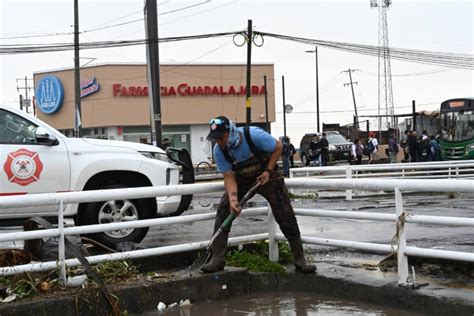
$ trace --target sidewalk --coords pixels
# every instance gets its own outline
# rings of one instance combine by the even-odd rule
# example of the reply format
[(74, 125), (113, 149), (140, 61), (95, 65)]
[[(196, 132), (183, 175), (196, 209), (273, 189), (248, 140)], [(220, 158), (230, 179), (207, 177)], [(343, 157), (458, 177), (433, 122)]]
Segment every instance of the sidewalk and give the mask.
[[(246, 293), (276, 291), (299, 291), (330, 296), (403, 309), (407, 311), (435, 315), (472, 315), (474, 311), (474, 287), (450, 284), (438, 279), (419, 277), (417, 282), (429, 284), (418, 289), (399, 287), (396, 282), (397, 277), (395, 273), (370, 270), (358, 267), (351, 267), (328, 262), (317, 262), (318, 270), (316, 274), (307, 275), (294, 272), (293, 267), (288, 267), (288, 276), (262, 273), (250, 273), (246, 269), (227, 267), (222, 272), (206, 275), (184, 268), (166, 269), (156, 269), (160, 262), (170, 262), (171, 258), (163, 257), (141, 261), (140, 265), (145, 268), (153, 267), (161, 277), (154, 279), (140, 278), (127, 285), (114, 285), (110, 286), (113, 293), (119, 297), (121, 310), (130, 313), (138, 313), (155, 310), (159, 302), (170, 304), (188, 299), (193, 303), (237, 296)], [(34, 298), (8, 303), (0, 304), (0, 315), (74, 315), (95, 315), (107, 313), (110, 309), (102, 295), (94, 287), (80, 290), (68, 289), (58, 295), (43, 294)], [(178, 255), (182, 263), (195, 258), (195, 253), (174, 254), (174, 261)]]

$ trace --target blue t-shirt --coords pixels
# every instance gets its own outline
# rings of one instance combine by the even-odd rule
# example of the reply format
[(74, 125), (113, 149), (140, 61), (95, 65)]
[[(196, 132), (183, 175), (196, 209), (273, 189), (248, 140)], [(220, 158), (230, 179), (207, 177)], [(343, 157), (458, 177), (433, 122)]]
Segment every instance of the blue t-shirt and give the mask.
[[(257, 148), (261, 151), (270, 153), (274, 151), (276, 146), (276, 139), (266, 132), (260, 128), (252, 126), (250, 126), (250, 136), (253, 142)], [(229, 152), (233, 159), (234, 163), (241, 162), (245, 161), (252, 157), (253, 155), (247, 142), (244, 132), (244, 127), (238, 127), (237, 130), (242, 140), (241, 144), (238, 147), (230, 149)], [(232, 170), (232, 164), (228, 161), (226, 159), (222, 150), (218, 144), (216, 144), (213, 149), (214, 157), (219, 172), (224, 173), (228, 171)]]

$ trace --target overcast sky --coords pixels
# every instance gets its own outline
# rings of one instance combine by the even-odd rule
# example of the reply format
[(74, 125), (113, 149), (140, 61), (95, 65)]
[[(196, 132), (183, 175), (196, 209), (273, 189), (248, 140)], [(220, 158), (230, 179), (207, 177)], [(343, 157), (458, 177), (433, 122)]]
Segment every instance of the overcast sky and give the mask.
[[(159, 36), (164, 37), (245, 30), (248, 19), (252, 19), (256, 30), (314, 39), (374, 45), (378, 44), (378, 10), (370, 8), (370, 0), (358, 1), (258, 1), (172, 1), (159, 0)], [(473, 54), (473, 25), (474, 1), (412, 1), (394, 0), (388, 12), (389, 43), (391, 47), (469, 54)], [(253, 62), (275, 63), (277, 120), (272, 126), (272, 134), (279, 137), (283, 129), (281, 87), (281, 76), (285, 75), (286, 103), (293, 105), (294, 112), (287, 116), (287, 133), (296, 144), (304, 133), (316, 131), (315, 80), (315, 56), (304, 51), (314, 49), (310, 46), (266, 37), (263, 47), (253, 47)], [(320, 109), (322, 123), (351, 123), (354, 108), (350, 88), (342, 85), (349, 81), (348, 74), (340, 72), (349, 68), (361, 70), (353, 74), (353, 80), (359, 82), (355, 88), (355, 96), (360, 114), (377, 114), (377, 58), (323, 48), (319, 48)], [(411, 100), (416, 100), (419, 109), (436, 110), (442, 101), (450, 98), (474, 96), (474, 71), (391, 60), (395, 113), (411, 112)], [(68, 33), (73, 31), (73, 0), (43, 1), (0, 0), (0, 41), (2, 45), (33, 43), (73, 42), (73, 35), (35, 36), (39, 34)], [(140, 20), (120, 26), (82, 33), (80, 41), (144, 39), (143, 1), (80, 0), (80, 31)], [(4, 104), (18, 104), (17, 78), (32, 77), (33, 72), (74, 66), (72, 50), (67, 52), (0, 56), (0, 102)], [(165, 62), (246, 62), (246, 49), (234, 45), (231, 37), (185, 42), (160, 44), (160, 61)], [(146, 62), (145, 46), (81, 51), (81, 57), (97, 58), (91, 63)], [(36, 37), (8, 39), (29, 35)], [(80, 64), (88, 62), (84, 58)], [(184, 8), (196, 4), (193, 8)]]

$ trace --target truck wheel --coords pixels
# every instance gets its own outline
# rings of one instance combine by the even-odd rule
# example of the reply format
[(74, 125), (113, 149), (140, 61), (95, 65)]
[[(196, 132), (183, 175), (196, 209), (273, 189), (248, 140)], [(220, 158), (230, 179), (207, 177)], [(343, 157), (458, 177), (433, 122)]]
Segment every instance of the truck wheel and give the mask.
[[(114, 223), (152, 218), (153, 216), (150, 211), (149, 200), (146, 199), (134, 200), (123, 199), (92, 203), (87, 204), (84, 215), (82, 216), (83, 220), (79, 225), (90, 225), (97, 224)], [(114, 248), (118, 243), (125, 242), (133, 242), (138, 243), (142, 241), (149, 230), (148, 226), (143, 228), (134, 228), (96, 233), (87, 236), (109, 247)], [(110, 189), (127, 188), (128, 186), (120, 184), (106, 186), (100, 189)]]

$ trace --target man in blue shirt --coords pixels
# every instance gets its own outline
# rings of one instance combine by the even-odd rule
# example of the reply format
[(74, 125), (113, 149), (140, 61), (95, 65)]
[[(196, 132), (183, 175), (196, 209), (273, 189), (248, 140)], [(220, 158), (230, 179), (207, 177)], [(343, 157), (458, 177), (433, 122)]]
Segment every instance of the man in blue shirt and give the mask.
[[(214, 232), (218, 229), (228, 215), (233, 212), (237, 217), (241, 211), (238, 202), (257, 181), (261, 183), (257, 192), (266, 198), (270, 204), (276, 220), (289, 243), (294, 256), (294, 263), (297, 271), (311, 273), (316, 270), (316, 266), (308, 264), (304, 257), (300, 233), (294, 212), (290, 202), (283, 176), (276, 165), (282, 151), (282, 143), (258, 127), (237, 127), (234, 123), (223, 115), (210, 120), (210, 132), (207, 138), (216, 142), (213, 151), (216, 164), (219, 172), (223, 173), (225, 188), (225, 192), (220, 201), (217, 211)], [(211, 248), (212, 256), (210, 261), (199, 270), (204, 273), (212, 273), (223, 269), (225, 265), (225, 256), (230, 226), (216, 238)]]

